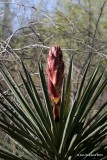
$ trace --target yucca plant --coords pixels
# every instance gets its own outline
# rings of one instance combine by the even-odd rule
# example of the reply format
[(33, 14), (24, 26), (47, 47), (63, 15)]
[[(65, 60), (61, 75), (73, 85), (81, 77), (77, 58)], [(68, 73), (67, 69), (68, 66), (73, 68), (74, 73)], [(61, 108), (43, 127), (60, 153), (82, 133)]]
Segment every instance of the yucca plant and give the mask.
[(71, 58), (67, 77), (64, 77), (64, 65), (62, 52), (60, 47), (51, 47), (48, 58), (48, 84), (47, 86), (44, 73), (42, 63), (38, 63), (39, 72), (43, 94), (44, 102), (40, 97), (30, 75), (22, 61), (24, 75), (20, 72), (20, 76), (22, 80), (28, 95), (29, 99), (25, 97), (20, 89), (12, 77), (7, 68), (3, 69), (1, 67), (1, 74), (8, 85), (14, 96), (16, 100), (12, 101), (0, 90), (1, 97), (0, 101), (2, 114), (9, 120), (7, 121), (0, 117), (0, 129), (4, 131), (8, 135), (9, 135), (14, 144), (15, 150), (7, 143), (3, 139), (0, 143), (0, 158), (8, 160), (74, 160), (97, 159), (102, 160), (107, 159), (107, 144), (101, 143), (105, 140), (107, 133), (107, 111), (102, 114), (102, 110), (107, 106), (107, 101), (103, 104), (95, 115), (88, 120), (87, 119), (89, 113), (94, 106), (100, 95), (106, 86), (107, 84), (107, 76), (104, 80), (103, 73), (98, 76), (99, 67), (96, 68), (90, 77), (87, 83), (85, 82), (89, 65), (88, 63), (87, 66), (73, 102), (71, 104), (71, 87), (72, 83), (71, 79), (72, 71), (72, 58)]

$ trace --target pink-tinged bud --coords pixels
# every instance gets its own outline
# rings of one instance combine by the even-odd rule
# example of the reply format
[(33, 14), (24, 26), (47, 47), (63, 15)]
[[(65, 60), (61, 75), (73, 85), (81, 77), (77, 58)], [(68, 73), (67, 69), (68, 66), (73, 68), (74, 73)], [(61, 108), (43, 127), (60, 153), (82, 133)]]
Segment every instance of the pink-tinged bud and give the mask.
[(55, 115), (57, 115), (57, 120), (58, 118), (58, 114), (59, 116), (58, 110), (60, 109), (56, 108), (60, 106), (60, 105), (61, 104), (55, 101), (57, 98), (59, 101), (60, 102), (61, 92), (62, 84), (64, 73), (64, 65), (62, 52), (60, 48), (61, 47), (55, 46), (57, 47), (51, 47), (49, 52), (48, 61), (48, 89), (50, 93), (52, 99), (52, 96), (54, 100), (55, 99), (54, 101), (54, 105), (53, 110), (54, 117), (56, 117)]
[[(50, 83), (51, 80), (53, 86), (54, 86), (57, 93), (59, 96), (61, 89), (62, 83), (64, 72), (64, 64), (62, 58), (63, 57), (62, 52), (60, 48), (61, 47), (52, 47), (49, 52), (48, 61), (48, 82)], [(49, 90), (51, 93), (50, 87)]]

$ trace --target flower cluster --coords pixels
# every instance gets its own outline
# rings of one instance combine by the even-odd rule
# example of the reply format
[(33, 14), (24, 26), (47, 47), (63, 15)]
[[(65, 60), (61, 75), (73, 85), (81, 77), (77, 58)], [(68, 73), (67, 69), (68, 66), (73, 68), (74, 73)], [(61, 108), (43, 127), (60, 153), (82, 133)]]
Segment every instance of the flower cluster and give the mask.
[(48, 89), (50, 93), (50, 96), (53, 108), (53, 112), (55, 121), (59, 121), (60, 115), (59, 113), (61, 100), (61, 92), (62, 84), (64, 73), (64, 65), (62, 52), (60, 48), (61, 47), (55, 46), (57, 47), (51, 47), (49, 52), (48, 59)]

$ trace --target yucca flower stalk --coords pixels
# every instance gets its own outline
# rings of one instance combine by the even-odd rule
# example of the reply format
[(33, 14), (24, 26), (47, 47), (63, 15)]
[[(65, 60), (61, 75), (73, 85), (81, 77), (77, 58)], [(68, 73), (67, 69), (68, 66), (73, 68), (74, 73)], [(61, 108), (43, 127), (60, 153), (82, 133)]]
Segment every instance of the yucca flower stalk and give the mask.
[(52, 106), (53, 107), (52, 111), (53, 109), (54, 118), (56, 122), (59, 121), (60, 117), (60, 110), (59, 106), (60, 108), (61, 98), (61, 93), (62, 85), (64, 74), (64, 67), (63, 56), (61, 48), (58, 46), (54, 46), (56, 47), (51, 47), (49, 53), (47, 61), (48, 61), (48, 89), (50, 93), (50, 97)]

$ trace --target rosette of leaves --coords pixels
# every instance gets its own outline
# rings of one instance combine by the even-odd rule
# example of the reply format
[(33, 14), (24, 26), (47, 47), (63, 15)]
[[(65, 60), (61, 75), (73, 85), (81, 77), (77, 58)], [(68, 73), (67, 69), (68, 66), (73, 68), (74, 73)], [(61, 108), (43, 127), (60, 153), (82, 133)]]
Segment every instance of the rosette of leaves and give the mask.
[(80, 85), (78, 89), (71, 108), (70, 98), (71, 88), (72, 83), (71, 79), (72, 71), (72, 59), (71, 57), (68, 74), (66, 80), (63, 79), (61, 94), (61, 98), (60, 107), (59, 111), (60, 117), (58, 122), (55, 121), (50, 98), (47, 87), (44, 73), (43, 68), (41, 63), (38, 65), (41, 85), (43, 92), (44, 103), (43, 104), (33, 82), (31, 77), (22, 61), (24, 76), (20, 71), (20, 76), (22, 80), (28, 95), (31, 102), (26, 98), (12, 77), (7, 68), (3, 69), (1, 67), (1, 74), (15, 97), (15, 101), (11, 101), (0, 89), (1, 98), (0, 103), (2, 105), (1, 110), (2, 114), (10, 120), (6, 121), (0, 117), (0, 129), (4, 131), (11, 138), (14, 143), (15, 150), (7, 143), (2, 140), (0, 143), (0, 158), (7, 160), (79, 160), (77, 159), (83, 160), (88, 159), (87, 154), (92, 155), (99, 155), (96, 159), (102, 160), (107, 159), (107, 144), (101, 143), (105, 140), (107, 133), (107, 111), (101, 114), (102, 110), (107, 106), (107, 102), (104, 103), (100, 108), (97, 113), (87, 121), (87, 117), (90, 111), (93, 107), (107, 84), (107, 76), (104, 80), (103, 73), (98, 76), (99, 67), (96, 68), (90, 77), (90, 78), (86, 84), (85, 83), (86, 78), (89, 65), (88, 64), (85, 71)]

